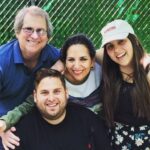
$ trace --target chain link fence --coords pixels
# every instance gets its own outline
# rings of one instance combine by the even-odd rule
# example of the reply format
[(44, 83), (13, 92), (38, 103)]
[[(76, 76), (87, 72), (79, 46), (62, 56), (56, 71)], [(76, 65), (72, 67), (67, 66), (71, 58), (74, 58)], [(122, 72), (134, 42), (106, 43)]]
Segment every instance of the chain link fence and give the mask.
[(99, 48), (101, 44), (101, 39), (100, 30), (106, 23), (111, 21), (115, 19), (124, 19), (128, 21), (134, 28), (136, 33), (137, 34), (146, 50), (150, 52), (150, 1), (148, 0), (89, 0), (13, 0), (1, 0), (0, 7), (0, 44), (3, 44), (8, 41), (15, 37), (13, 29), (13, 22), (17, 11), (25, 6), (36, 5), (41, 7), (49, 13), (52, 23), (54, 27), (54, 31), (53, 36), (50, 42), (57, 47), (61, 47), (63, 43), (67, 37), (73, 34), (79, 33), (83, 33), (90, 37), (94, 44), (96, 48)]

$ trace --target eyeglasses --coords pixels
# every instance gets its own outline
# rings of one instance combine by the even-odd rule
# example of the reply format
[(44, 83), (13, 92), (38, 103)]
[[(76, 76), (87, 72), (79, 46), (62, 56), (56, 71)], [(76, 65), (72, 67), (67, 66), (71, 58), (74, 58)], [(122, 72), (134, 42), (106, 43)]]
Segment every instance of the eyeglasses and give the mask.
[(21, 29), (26, 33), (26, 34), (31, 35), (34, 33), (34, 30), (38, 36), (43, 36), (47, 34), (47, 31), (46, 30), (41, 28), (37, 29), (33, 29), (32, 27), (25, 27)]

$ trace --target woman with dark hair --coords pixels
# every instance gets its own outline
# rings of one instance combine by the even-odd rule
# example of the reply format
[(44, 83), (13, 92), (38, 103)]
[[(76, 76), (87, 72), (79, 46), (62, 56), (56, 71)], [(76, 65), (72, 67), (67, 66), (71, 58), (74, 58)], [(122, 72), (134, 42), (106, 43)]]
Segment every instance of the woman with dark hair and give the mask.
[(146, 70), (141, 64), (141, 60), (144, 56), (144, 50), (141, 45), (134, 32), (132, 27), (126, 21), (122, 20), (115, 20), (108, 24), (101, 30), (102, 38), (102, 46), (104, 49), (104, 54), (102, 67), (103, 85), (103, 99), (104, 113), (107, 124), (110, 130), (109, 131), (111, 137), (112, 143), (113, 148), (119, 150), (123, 149), (130, 150), (140, 149), (143, 150), (148, 150), (150, 147), (150, 85), (150, 65), (147, 65)]
[(84, 35), (82, 34), (78, 34), (68, 38), (65, 42), (61, 50), (62, 54), (61, 60), (64, 62), (66, 83), (69, 93), (70, 97), (70, 101), (77, 103), (83, 106), (88, 108), (94, 112), (97, 113), (101, 110), (100, 95), (99, 88), (100, 90), (101, 72), (101, 68), (99, 64), (95, 63), (95, 53), (96, 53), (95, 49), (91, 40)]

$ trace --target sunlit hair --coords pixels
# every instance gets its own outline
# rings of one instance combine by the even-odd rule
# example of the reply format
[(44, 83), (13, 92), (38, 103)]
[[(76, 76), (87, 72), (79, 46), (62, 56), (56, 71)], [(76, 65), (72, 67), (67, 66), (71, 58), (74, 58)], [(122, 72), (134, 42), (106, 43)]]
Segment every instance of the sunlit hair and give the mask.
[[(132, 94), (131, 92), (134, 115), (138, 117), (145, 118), (150, 121), (150, 87), (147, 78), (147, 74), (141, 63), (140, 65), (140, 61), (144, 55), (144, 50), (141, 45), (137, 38), (133, 35), (131, 34), (130, 33), (128, 37), (132, 44), (133, 50), (133, 71), (134, 69), (133, 80), (135, 85)], [(120, 88), (121, 88), (121, 84), (122, 80), (123, 80), (122, 75), (119, 69), (119, 65), (112, 61), (108, 55), (106, 49), (106, 44), (104, 47), (104, 55), (102, 69), (103, 82), (104, 86), (103, 97), (104, 108), (104, 112), (106, 119), (107, 122), (109, 126), (112, 126), (114, 122), (114, 113), (116, 109), (116, 106), (118, 101)]]
[(47, 12), (40, 8), (36, 6), (31, 6), (29, 7), (25, 7), (18, 12), (15, 18), (14, 27), (15, 33), (17, 33), (15, 34), (20, 33), (21, 30), (24, 22), (24, 19), (25, 15), (29, 13), (30, 14), (36, 16), (40, 16), (44, 18), (46, 22), (47, 30), (46, 28), (47, 32), (47, 35), (49, 39), (52, 35), (53, 29), (53, 27), (49, 18), (49, 16)]
[(95, 56), (95, 49), (93, 44), (89, 38), (88, 38), (83, 34), (77, 34), (75, 35), (74, 35), (70, 37), (67, 39), (62, 47), (61, 52), (61, 58), (64, 63), (65, 63), (67, 55), (67, 52), (70, 46), (71, 47), (73, 45), (80, 44), (84, 45), (88, 50), (89, 54), (92, 60)]
[(36, 90), (42, 79), (46, 78), (47, 77), (52, 77), (60, 79), (61, 82), (64, 88), (65, 90), (66, 88), (66, 86), (65, 82), (64, 75), (60, 74), (62, 73), (56, 70), (52, 69), (41, 68), (43, 69), (41, 69), (38, 71), (37, 71), (34, 84), (35, 86), (35, 90)]

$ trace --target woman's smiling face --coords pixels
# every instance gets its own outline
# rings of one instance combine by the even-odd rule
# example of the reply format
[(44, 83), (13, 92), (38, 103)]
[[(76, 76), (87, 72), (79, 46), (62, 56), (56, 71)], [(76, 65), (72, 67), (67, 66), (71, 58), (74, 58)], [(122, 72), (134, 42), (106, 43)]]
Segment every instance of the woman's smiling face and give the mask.
[(132, 65), (133, 55), (133, 48), (131, 43), (129, 39), (127, 37), (126, 39), (120, 40), (116, 40), (112, 41), (107, 44), (106, 45), (106, 49), (107, 53), (112, 60), (120, 66), (120, 68), (124, 67), (128, 67)]
[(66, 63), (65, 61), (66, 69), (65, 74), (67, 79), (71, 82), (75, 84), (81, 84), (86, 78), (90, 72), (91, 68), (92, 66), (93, 68), (94, 63), (94, 59), (92, 59), (89, 53), (89, 51), (87, 47), (85, 45), (81, 44), (73, 44), (75, 45), (71, 45), (68, 49), (67, 52)]

